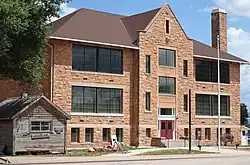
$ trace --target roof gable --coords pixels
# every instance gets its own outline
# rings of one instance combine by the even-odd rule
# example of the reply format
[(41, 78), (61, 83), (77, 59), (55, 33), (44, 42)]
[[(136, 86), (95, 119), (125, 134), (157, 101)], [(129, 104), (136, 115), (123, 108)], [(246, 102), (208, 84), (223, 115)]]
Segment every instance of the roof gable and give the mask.
[(41, 96), (36, 96), (24, 98), (19, 97), (7, 99), (0, 103), (0, 120), (11, 120), (15, 118), (21, 114), (25, 111), (30, 107), (39, 101), (43, 100), (43, 103), (46, 104), (50, 105), (52, 108), (49, 110), (53, 110), (59, 112), (56, 114), (61, 114), (59, 115), (67, 119), (71, 119), (69, 115), (54, 104), (44, 96), (43, 95)]
[(122, 18), (121, 19), (127, 31), (130, 36), (131, 39), (134, 43), (138, 38), (138, 31), (143, 30), (144, 30), (151, 21), (159, 11), (162, 8), (159, 8), (146, 12), (134, 15)]

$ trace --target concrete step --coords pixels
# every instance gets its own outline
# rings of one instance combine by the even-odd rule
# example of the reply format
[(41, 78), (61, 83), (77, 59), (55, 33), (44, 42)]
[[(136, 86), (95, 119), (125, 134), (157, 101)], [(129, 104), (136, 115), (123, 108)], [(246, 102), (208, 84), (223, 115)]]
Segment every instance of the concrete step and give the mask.
[[(167, 139), (166, 140), (162, 140), (162, 143), (165, 144), (166, 147), (168, 148), (183, 147), (188, 147), (189, 145), (189, 144), (188, 140), (179, 139), (175, 140)], [(193, 139), (191, 142), (191, 146), (194, 147), (198, 146), (197, 145), (195, 141)]]

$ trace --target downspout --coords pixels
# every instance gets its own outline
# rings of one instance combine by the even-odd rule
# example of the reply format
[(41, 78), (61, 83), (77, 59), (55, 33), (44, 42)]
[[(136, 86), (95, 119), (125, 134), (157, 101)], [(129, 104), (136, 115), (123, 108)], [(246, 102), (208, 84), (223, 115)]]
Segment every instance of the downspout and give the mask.
[(49, 44), (47, 44), (50, 48), (50, 53), (51, 51), (50, 57), (51, 57), (50, 72), (50, 99), (52, 103), (53, 101), (53, 96), (54, 82), (54, 46)]

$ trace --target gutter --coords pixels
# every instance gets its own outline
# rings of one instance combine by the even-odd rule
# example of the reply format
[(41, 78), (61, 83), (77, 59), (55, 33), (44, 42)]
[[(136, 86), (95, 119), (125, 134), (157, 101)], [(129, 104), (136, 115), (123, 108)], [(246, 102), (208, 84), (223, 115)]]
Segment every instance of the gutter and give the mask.
[(50, 72), (50, 79), (51, 77), (50, 82), (50, 99), (52, 103), (53, 101), (53, 95), (54, 83), (53, 79), (54, 81), (54, 46), (49, 44), (47, 44), (50, 48), (50, 53), (51, 51), (50, 57), (51, 57)]

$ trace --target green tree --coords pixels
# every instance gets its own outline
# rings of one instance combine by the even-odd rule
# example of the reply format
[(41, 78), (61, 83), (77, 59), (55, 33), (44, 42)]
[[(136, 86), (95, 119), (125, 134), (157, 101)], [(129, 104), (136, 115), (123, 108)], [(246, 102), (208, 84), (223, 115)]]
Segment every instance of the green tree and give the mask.
[(245, 103), (241, 103), (241, 107), (240, 105), (241, 109), (240, 107), (241, 113), (241, 125), (245, 125), (248, 124), (248, 120), (246, 119), (250, 116), (248, 116), (248, 112), (247, 105)]
[(45, 61), (44, 58), (44, 50), (45, 46), (49, 33), (49, 29), (47, 23), (53, 17), (59, 17), (60, 6), (62, 3), (66, 3), (70, 0), (0, 0), (0, 74), (1, 78), (8, 80), (15, 80), (29, 87), (39, 87), (39, 82), (43, 77)]

